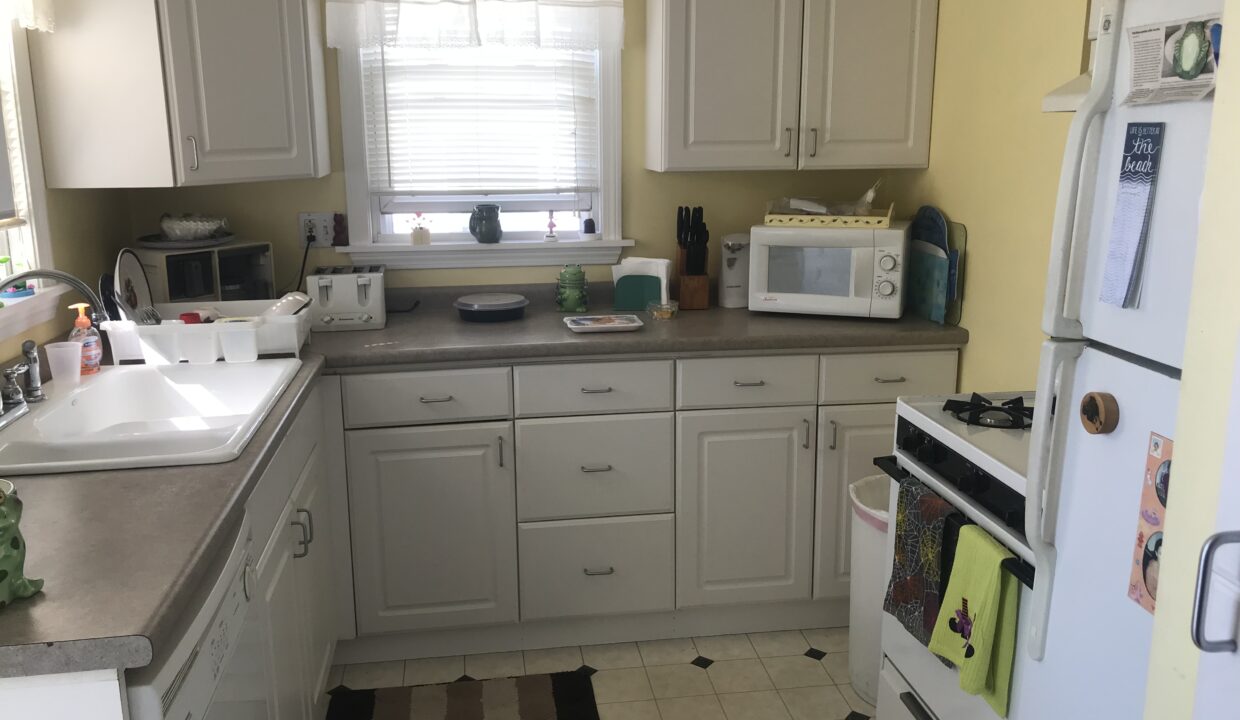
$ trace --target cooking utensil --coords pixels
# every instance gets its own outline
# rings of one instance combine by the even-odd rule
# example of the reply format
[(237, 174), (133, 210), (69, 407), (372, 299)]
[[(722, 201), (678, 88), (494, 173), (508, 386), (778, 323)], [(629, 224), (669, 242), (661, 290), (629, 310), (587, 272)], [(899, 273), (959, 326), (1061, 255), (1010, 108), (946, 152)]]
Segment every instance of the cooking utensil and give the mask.
[(99, 297), (103, 304), (103, 308), (100, 309), (104, 314), (108, 320), (116, 321), (126, 319), (121, 313), (116, 301), (114, 276), (110, 273), (104, 273), (99, 276), (98, 287)]
[(114, 292), (118, 308), (126, 318), (141, 322), (137, 314), (138, 308), (154, 306), (153, 299), (148, 278), (139, 257), (131, 248), (121, 249), (114, 270)]
[(162, 318), (158, 311), (152, 306), (148, 305), (135, 308), (134, 318), (138, 325), (160, 325), (162, 322)]

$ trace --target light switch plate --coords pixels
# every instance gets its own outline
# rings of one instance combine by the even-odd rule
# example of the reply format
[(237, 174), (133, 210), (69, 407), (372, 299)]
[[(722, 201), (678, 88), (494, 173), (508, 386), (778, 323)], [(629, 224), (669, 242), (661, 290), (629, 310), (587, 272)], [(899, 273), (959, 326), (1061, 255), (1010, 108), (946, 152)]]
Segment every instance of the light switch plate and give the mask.
[(313, 234), (316, 239), (312, 247), (321, 248), (331, 248), (334, 235), (334, 213), (327, 212), (319, 213), (298, 213), (298, 228), (297, 235), (299, 243), (304, 243), (308, 235)]

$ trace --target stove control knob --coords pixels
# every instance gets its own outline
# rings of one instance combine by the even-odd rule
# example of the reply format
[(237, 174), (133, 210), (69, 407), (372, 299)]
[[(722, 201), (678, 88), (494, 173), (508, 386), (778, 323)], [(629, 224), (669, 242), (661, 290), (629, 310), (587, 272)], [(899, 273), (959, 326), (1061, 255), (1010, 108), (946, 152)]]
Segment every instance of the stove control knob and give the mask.
[(895, 257), (890, 255), (885, 255), (879, 259), (879, 264), (880, 268), (885, 271), (893, 271), (897, 265), (897, 261)]
[(925, 443), (925, 436), (914, 430), (909, 433), (899, 440), (899, 448), (908, 452), (914, 452)]
[(896, 287), (894, 284), (889, 281), (883, 281), (878, 284), (877, 290), (880, 296), (889, 297), (895, 293)]
[(359, 319), (364, 323), (368, 323), (373, 320), (373, 316), (366, 314), (362, 314)]
[(938, 448), (931, 442), (927, 442), (915, 450), (915, 455), (918, 460), (922, 462), (931, 462), (937, 460), (939, 453), (937, 452)]
[(336, 319), (330, 315), (326, 315), (321, 318), (321, 322), (328, 325), (332, 324)]
[(1002, 512), (1002, 519), (1006, 525), (1017, 529), (1024, 533), (1024, 509), (1010, 509)]
[(990, 477), (983, 471), (979, 469), (974, 471), (971, 478), (974, 489), (974, 492), (981, 493), (986, 492), (990, 485)]

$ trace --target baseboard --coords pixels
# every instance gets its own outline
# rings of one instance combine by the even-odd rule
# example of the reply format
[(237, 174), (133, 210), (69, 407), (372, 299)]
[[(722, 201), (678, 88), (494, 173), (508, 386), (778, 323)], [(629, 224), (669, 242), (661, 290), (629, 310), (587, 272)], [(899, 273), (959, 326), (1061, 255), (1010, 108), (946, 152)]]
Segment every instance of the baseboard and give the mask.
[(662, 613), (562, 619), (358, 637), (338, 642), (335, 665), (457, 655), (671, 638), (823, 627), (842, 627), (848, 625), (848, 598), (723, 607), (695, 608)]

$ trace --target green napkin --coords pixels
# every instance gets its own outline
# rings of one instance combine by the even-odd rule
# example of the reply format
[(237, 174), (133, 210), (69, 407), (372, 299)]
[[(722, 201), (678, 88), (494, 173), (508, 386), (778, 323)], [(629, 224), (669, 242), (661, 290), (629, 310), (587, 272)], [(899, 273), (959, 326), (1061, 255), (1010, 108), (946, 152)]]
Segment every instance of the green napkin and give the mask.
[(960, 670), (960, 688), (970, 694), (981, 695), (1000, 717), (1007, 717), (1012, 669), (1015, 653), (1019, 591), (1019, 581), (1001, 568), (1001, 562), (1013, 554), (977, 525), (965, 525), (960, 532), (951, 574), (929, 645), (930, 650), (955, 664)]

